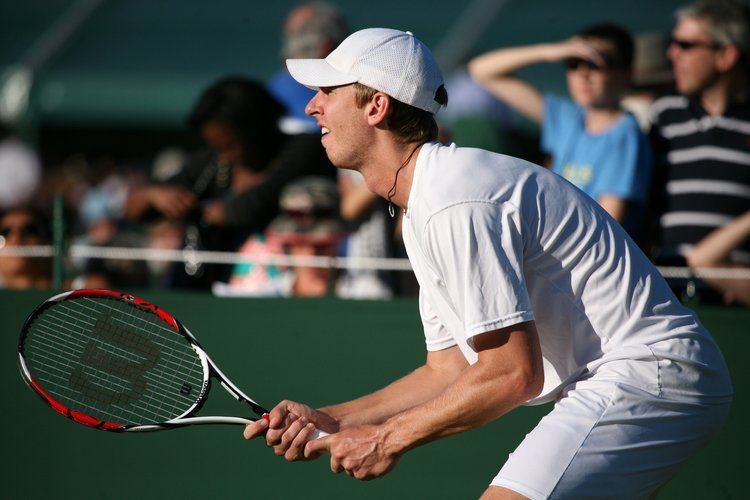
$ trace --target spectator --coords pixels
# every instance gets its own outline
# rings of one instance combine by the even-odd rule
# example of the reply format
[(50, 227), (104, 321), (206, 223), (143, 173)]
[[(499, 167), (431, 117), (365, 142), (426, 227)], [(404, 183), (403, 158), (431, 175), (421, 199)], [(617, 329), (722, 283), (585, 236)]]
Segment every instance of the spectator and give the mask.
[(633, 67), (632, 84), (631, 88), (621, 101), (621, 105), (627, 110), (633, 113), (644, 133), (648, 134), (651, 126), (651, 106), (655, 100), (673, 91), (674, 80), (671, 65), (666, 55), (667, 37), (660, 33), (643, 33), (635, 37), (635, 50)]
[[(289, 58), (324, 58), (349, 34), (349, 28), (340, 10), (334, 5), (324, 2), (313, 2), (299, 5), (289, 13), (283, 26), (282, 60)], [(272, 95), (285, 106), (287, 113), (282, 122), (282, 130), (290, 134), (295, 133), (317, 131), (317, 126), (315, 120), (306, 115), (304, 111), (306, 105), (316, 92), (294, 81), (284, 66), (268, 83), (268, 88)]]
[[(659, 231), (658, 261), (665, 264), (684, 264), (686, 260), (691, 266), (720, 265), (740, 265), (750, 267), (750, 240), (736, 236), (723, 241), (731, 241), (731, 247), (720, 252), (721, 258), (706, 259), (703, 251), (697, 248), (727, 232), (740, 231), (740, 218), (750, 210), (750, 105), (748, 99), (748, 52), (750, 48), (750, 33), (747, 9), (735, 2), (717, 1), (699, 1), (679, 10), (668, 53), (673, 65), (677, 95), (664, 97), (654, 103), (652, 137), (658, 160), (657, 175), (661, 206), (657, 206)], [(730, 301), (737, 293), (737, 280), (710, 280), (710, 284)]]
[[(256, 235), (248, 239), (240, 252), (252, 257), (264, 257), (282, 252), (294, 257), (335, 256), (337, 247), (343, 235), (339, 214), (339, 196), (336, 185), (332, 180), (322, 177), (307, 177), (296, 181), (284, 188), (280, 198), (281, 214), (273, 221), (264, 235)], [(334, 289), (336, 272), (329, 268), (302, 266), (287, 267), (257, 263), (244, 263), (235, 267), (229, 285), (218, 283), (212, 288), (217, 295), (284, 296), (312, 297), (325, 295)]]
[[(295, 179), (309, 175), (334, 176), (335, 170), (325, 156), (318, 134), (301, 134), (292, 136), (282, 133), (278, 124), (284, 109), (259, 83), (244, 78), (232, 77), (220, 80), (205, 91), (192, 111), (189, 121), (193, 129), (200, 134), (208, 146), (191, 157), (179, 173), (164, 183), (132, 190), (126, 204), (126, 213), (133, 220), (155, 211), (168, 218), (189, 220), (194, 224), (186, 229), (186, 238), (191, 246), (217, 250), (235, 250), (250, 233), (261, 232), (278, 213), (278, 197), (283, 187)], [(203, 286), (223, 277), (221, 272), (205, 275), (198, 285)]]
[[(0, 218), (0, 248), (49, 244), (50, 240), (49, 228), (46, 220), (40, 213), (33, 209), (26, 207), (17, 207), (4, 212)], [(0, 288), (19, 289), (45, 289), (51, 287), (51, 260), (47, 258), (37, 258), (17, 256), (0, 256)]]
[[(647, 140), (640, 130), (635, 117), (621, 108), (620, 99), (630, 83), (633, 48), (632, 38), (623, 28), (609, 24), (602, 24), (583, 30), (574, 38), (560, 42), (496, 50), (473, 59), (468, 65), (472, 76), (503, 101), (542, 126), (542, 149), (552, 156), (552, 169), (591, 196), (633, 235), (637, 235), (641, 223), (651, 168), (651, 156)], [(512, 71), (535, 63), (560, 61), (566, 63), (568, 87), (574, 102), (541, 92), (529, 84), (510, 75)]]
[(41, 179), (42, 171), (40, 161), (36, 153), (23, 142), (11, 133), (10, 129), (0, 122), (0, 211), (21, 206), (30, 200), (39, 186)]

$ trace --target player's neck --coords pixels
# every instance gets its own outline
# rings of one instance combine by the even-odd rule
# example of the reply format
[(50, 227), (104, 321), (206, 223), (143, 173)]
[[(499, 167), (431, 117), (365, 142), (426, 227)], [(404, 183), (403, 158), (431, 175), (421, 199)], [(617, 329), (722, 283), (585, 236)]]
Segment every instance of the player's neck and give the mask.
[(411, 143), (405, 144), (391, 140), (381, 145), (376, 154), (361, 171), (370, 190), (387, 200), (389, 199), (395, 205), (403, 209), (407, 207), (416, 162), (423, 143)]

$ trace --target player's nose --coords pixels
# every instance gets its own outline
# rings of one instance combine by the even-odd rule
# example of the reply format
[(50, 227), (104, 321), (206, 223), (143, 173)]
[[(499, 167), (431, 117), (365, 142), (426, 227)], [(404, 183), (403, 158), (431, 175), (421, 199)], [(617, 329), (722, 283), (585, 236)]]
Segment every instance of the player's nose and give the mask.
[(310, 116), (313, 116), (320, 113), (320, 97), (322, 93), (319, 89), (318, 91), (310, 100), (307, 104), (305, 108), (305, 113)]

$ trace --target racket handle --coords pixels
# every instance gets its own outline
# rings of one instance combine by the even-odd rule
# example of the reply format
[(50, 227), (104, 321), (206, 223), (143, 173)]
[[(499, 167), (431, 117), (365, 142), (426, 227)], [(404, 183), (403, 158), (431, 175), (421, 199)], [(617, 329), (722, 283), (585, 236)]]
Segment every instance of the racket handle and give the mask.
[(326, 432), (316, 428), (310, 440), (315, 440), (329, 435), (330, 434)]
[[(310, 440), (315, 440), (329, 435), (330, 434), (326, 432), (316, 428)], [(270, 418), (268, 413), (264, 413), (261, 417), (261, 418), (266, 420), (266, 421), (270, 422)]]

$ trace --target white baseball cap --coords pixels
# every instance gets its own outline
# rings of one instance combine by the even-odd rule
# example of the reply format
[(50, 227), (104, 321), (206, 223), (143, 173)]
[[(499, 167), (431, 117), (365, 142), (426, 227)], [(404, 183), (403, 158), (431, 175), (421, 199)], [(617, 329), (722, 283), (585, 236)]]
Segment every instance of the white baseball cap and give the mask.
[(306, 86), (312, 88), (340, 86), (357, 82), (383, 92), (402, 102), (432, 113), (436, 113), (447, 100), (443, 79), (437, 63), (428, 48), (410, 32), (381, 28), (368, 28), (356, 32), (348, 37), (324, 59), (286, 59), (287, 68), (294, 79)]

